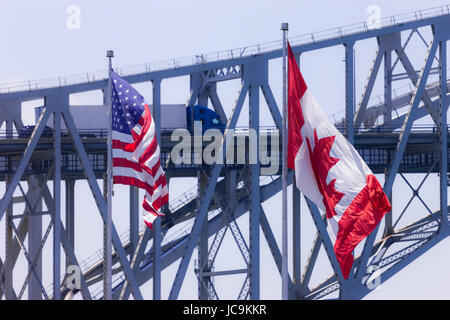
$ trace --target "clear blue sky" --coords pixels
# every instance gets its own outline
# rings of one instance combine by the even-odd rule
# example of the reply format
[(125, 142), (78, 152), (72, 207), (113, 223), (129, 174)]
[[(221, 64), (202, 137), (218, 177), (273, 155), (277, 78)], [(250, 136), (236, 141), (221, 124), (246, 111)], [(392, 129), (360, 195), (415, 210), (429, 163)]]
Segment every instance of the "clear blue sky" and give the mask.
[[(289, 35), (294, 36), (364, 21), (368, 18), (367, 9), (370, 5), (379, 5), (382, 17), (448, 4), (444, 1), (430, 0), (425, 3), (419, 0), (405, 1), (296, 1), (292, 0), (226, 1), (107, 1), (103, 0), (91, 1), (74, 0), (46, 1), (5, 0), (0, 3), (0, 34), (3, 45), (0, 51), (0, 84), (55, 77), (105, 69), (107, 62), (105, 55), (107, 49), (115, 49), (114, 66), (124, 66), (239, 47), (281, 39), (280, 22), (289, 22)], [(447, 252), (450, 245), (447, 241), (410, 266), (401, 276), (387, 282), (370, 296), (375, 298), (416, 297), (450, 298), (447, 288), (450, 283), (444, 269), (431, 269), (430, 264), (439, 258), (440, 266), (450, 266), (450, 258), (442, 253)], [(327, 114), (343, 111), (344, 99), (344, 49), (340, 47), (308, 53), (302, 56), (301, 68), (309, 87)], [(101, 247), (101, 226), (99, 216), (84, 182), (78, 182), (76, 210), (78, 227), (86, 225), (87, 231), (77, 235), (76, 244), (80, 261)], [(262, 238), (261, 297), (278, 299), (281, 295), (281, 285), (265, 241)], [(373, 56), (376, 44), (374, 40), (358, 44), (356, 55), (356, 97), (358, 103)], [(185, 103), (189, 88), (187, 77), (163, 82), (163, 103)], [(126, 230), (127, 189), (119, 186), (114, 199), (114, 217), (119, 233)], [(279, 203), (281, 198), (278, 194), (264, 205), (278, 240), (280, 235)], [(240, 288), (239, 277), (216, 279), (216, 284), (226, 290), (225, 298), (235, 299)], [(238, 86), (238, 81), (219, 87), (221, 98), (227, 112), (231, 110)], [(233, 245), (225, 248), (217, 263), (217, 270), (243, 266), (229, 257), (238, 254)], [(277, 101), (281, 101), (281, 71), (279, 61), (270, 66), (270, 81)], [(305, 247), (302, 251), (302, 260), (306, 260), (314, 228), (310, 218), (306, 216), (302, 228)], [(69, 15), (66, 10), (71, 4), (80, 7), (80, 29), (69, 30), (66, 25)], [(190, 270), (180, 296), (184, 298), (196, 298), (197, 284)], [(102, 103), (98, 93), (75, 96), (71, 102), (83, 104)], [(417, 39), (412, 54), (415, 65), (420, 68), (426, 50)], [(195, 182), (174, 180), (171, 184), (171, 197), (181, 193)], [(167, 297), (175, 268), (163, 274), (163, 297)], [(35, 117), (31, 108), (41, 102), (24, 104), (23, 110), (25, 122), (31, 123)], [(151, 85), (136, 85), (146, 98), (151, 99)], [(394, 198), (394, 210), (407, 200)], [(374, 92), (382, 92), (382, 84), (378, 80)], [(144, 296), (151, 297), (150, 285), (146, 285)], [(243, 233), (247, 234), (247, 223), (241, 220)], [(261, 124), (270, 124), (270, 120), (264, 115)], [(437, 276), (422, 282), (426, 274)], [(316, 272), (327, 272), (330, 268), (325, 266)], [(230, 283), (235, 283), (236, 289), (226, 288)], [(437, 179), (428, 188), (437, 188)], [(51, 248), (43, 253), (50, 258)], [(52, 275), (46, 274), (47, 284)], [(240, 123), (246, 123), (244, 115)]]

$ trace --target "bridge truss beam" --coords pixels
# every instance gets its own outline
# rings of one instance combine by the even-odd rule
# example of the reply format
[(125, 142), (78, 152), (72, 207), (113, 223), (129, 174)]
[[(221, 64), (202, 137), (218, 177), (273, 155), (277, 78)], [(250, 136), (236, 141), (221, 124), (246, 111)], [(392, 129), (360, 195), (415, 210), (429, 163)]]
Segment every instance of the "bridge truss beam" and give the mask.
[[(384, 282), (449, 234), (447, 189), (448, 185), (447, 72), (447, 43), (449, 36), (449, 10), (441, 15), (352, 34), (299, 44), (292, 42), (294, 54), (342, 45), (346, 57), (345, 74), (345, 134), (351, 142), (356, 141), (362, 132), (374, 129), (400, 130), (392, 153), (385, 152), (391, 161), (386, 171), (384, 191), (391, 195), (397, 176), (403, 177), (412, 190), (413, 196), (424, 204), (429, 215), (406, 227), (396, 229), (398, 220), (409, 213), (407, 206), (397, 218), (393, 213), (386, 216), (384, 233), (377, 242), (378, 227), (366, 240), (361, 253), (356, 259), (349, 279), (344, 279), (337, 262), (324, 217), (315, 205), (304, 198), (318, 231), (312, 246), (309, 258), (301, 273), (300, 193), (293, 187), (293, 273), (289, 280), (289, 298), (308, 299), (326, 298), (337, 292), (340, 298), (361, 298), (369, 293), (375, 265), (381, 273), (381, 278)], [(264, 184), (262, 178), (266, 169), (260, 165), (259, 153), (260, 135), (256, 135), (256, 150), (246, 150), (256, 161), (237, 168), (230, 168), (221, 162), (194, 169), (199, 185), (198, 193), (173, 211), (166, 207), (167, 217), (152, 231), (139, 229), (136, 218), (137, 191), (130, 188), (130, 240), (123, 244), (113, 225), (113, 272), (117, 280), (113, 292), (114, 299), (126, 299), (132, 294), (135, 299), (143, 299), (142, 284), (153, 278), (153, 299), (162, 299), (161, 274), (167, 267), (181, 259), (169, 293), (168, 299), (178, 299), (195, 247), (198, 252), (198, 299), (217, 299), (222, 293), (214, 284), (213, 277), (241, 273), (247, 274), (239, 290), (238, 298), (261, 299), (260, 267), (261, 263), (260, 229), (268, 243), (275, 265), (281, 271), (281, 253), (262, 203), (281, 191), (281, 182), (277, 173), (269, 174), (271, 182)], [(76, 92), (104, 89), (107, 81), (99, 80), (74, 85), (0, 94), (0, 123), (6, 122), (8, 133), (23, 126), (17, 102), (45, 97), (45, 107), (13, 173), (6, 178), (6, 189), (0, 204), (0, 219), (5, 218), (5, 260), (1, 261), (2, 277), (0, 293), (9, 299), (21, 298), (27, 284), (29, 298), (57, 299), (75, 296), (79, 291), (84, 299), (102, 298), (93, 294), (91, 287), (101, 280), (101, 260), (90, 266), (82, 273), (80, 289), (73, 290), (62, 280), (61, 259), (64, 253), (68, 264), (79, 266), (74, 245), (74, 182), (67, 182), (65, 225), (61, 220), (61, 188), (63, 151), (61, 137), (61, 120), (65, 124), (101, 217), (105, 219), (106, 203), (97, 181), (97, 174), (89, 160), (84, 141), (80, 137), (69, 109), (69, 94)], [(167, 78), (190, 75), (190, 91), (186, 104), (210, 104), (227, 125), (221, 143), (225, 163), (230, 132), (235, 128), (247, 100), (249, 128), (260, 131), (261, 93), (266, 102), (274, 124), (280, 130), (281, 116), (268, 79), (268, 62), (281, 57), (281, 48), (256, 54), (235, 56), (219, 61), (209, 62), (201, 58), (193, 65), (124, 76), (131, 83), (148, 81), (152, 83), (153, 97), (153, 111), (158, 133), (161, 114), (161, 82)], [(439, 156), (432, 166), (419, 172), (425, 173), (424, 182), (431, 173), (439, 172), (440, 208), (434, 213), (419, 194), (419, 189), (412, 186), (402, 171), (407, 153), (414, 120), (429, 115), (435, 126)], [(360, 40), (377, 39), (378, 49), (357, 110), (355, 110), (355, 51)], [(49, 116), (53, 116), (55, 135), (51, 143), (52, 167), (43, 175), (25, 176), (37, 155), (37, 148)], [(418, 32), (419, 28), (431, 28), (432, 38), (421, 70), (418, 74), (405, 52), (412, 34)], [(229, 229), (244, 261), (242, 269), (216, 271), (215, 261)], [(405, 104), (410, 109), (400, 117), (392, 92), (393, 70), (399, 61), (414, 87)], [(384, 104), (375, 108), (383, 114), (383, 123), (375, 128), (369, 100), (383, 59), (384, 63)], [(48, 293), (42, 281), (41, 253), (52, 228), (53, 232), (52, 293)], [(219, 97), (217, 82), (242, 79), (233, 110), (227, 115)], [(13, 285), (14, 266), (21, 250), (29, 264), (29, 272), (19, 292)], [(177, 223), (194, 221), (188, 233), (165, 243), (165, 234)], [(322, 263), (328, 263), (334, 273), (322, 277), (322, 281), (312, 289), (311, 280), (315, 269)], [(433, 91), (426, 86), (433, 71), (438, 70), (440, 83)], [(239, 218), (247, 213), (249, 229), (247, 240), (239, 226)], [(24, 213), (17, 215), (14, 203), (21, 199), (13, 194), (21, 190), (21, 198), (26, 204)], [(43, 236), (40, 217), (46, 213), (52, 218)], [(8, 107), (17, 118), (7, 118), (3, 112), (5, 101), (15, 101)], [(24, 190), (19, 182), (28, 178), (28, 191)], [(327, 257), (326, 262), (318, 257), (323, 246)], [(53, 180), (53, 192), (48, 188), (47, 180)], [(394, 243), (404, 245), (392, 253)], [(402, 36), (406, 31), (409, 35), (402, 46)], [(42, 198), (47, 206), (46, 212), (41, 208)], [(167, 167), (169, 177), (177, 172)], [(27, 234), (30, 240), (27, 249), (24, 242)], [(392, 52), (398, 56), (392, 64)], [(289, 175), (289, 185), (293, 180), (292, 171)], [(16, 226), (13, 220), (19, 218), (21, 222)], [(159, 140), (164, 149), (163, 139), (159, 135)], [(416, 150), (416, 156), (425, 154)], [(432, 101), (432, 94), (439, 97)]]

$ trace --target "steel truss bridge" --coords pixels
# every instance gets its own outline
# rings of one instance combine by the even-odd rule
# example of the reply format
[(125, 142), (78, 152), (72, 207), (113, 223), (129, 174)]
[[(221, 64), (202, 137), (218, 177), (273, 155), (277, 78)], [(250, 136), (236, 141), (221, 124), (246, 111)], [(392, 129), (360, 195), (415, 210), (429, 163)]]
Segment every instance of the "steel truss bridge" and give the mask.
[[(450, 9), (446, 6), (382, 19), (380, 28), (371, 29), (364, 23), (291, 38), (290, 43), (299, 60), (302, 53), (337, 46), (345, 50), (345, 117), (336, 124), (357, 149), (374, 173), (385, 174), (384, 189), (392, 200), (394, 180), (400, 179), (406, 182), (413, 194), (404, 209), (386, 215), (382, 224), (365, 241), (356, 259), (349, 279), (343, 279), (335, 257), (323, 214), (294, 187), (292, 193), (293, 202), (291, 258), (292, 270), (289, 281), (290, 299), (318, 299), (325, 298), (360, 299), (370, 293), (375, 269), (382, 282), (394, 276), (415, 259), (450, 234), (447, 196), (449, 152), (447, 120), (448, 95), (447, 64), (447, 41), (450, 36)], [(187, 105), (210, 103), (226, 124), (225, 137), (235, 126), (248, 96), (248, 128), (260, 133), (260, 90), (265, 99), (274, 123), (273, 132), (277, 133), (281, 125), (280, 109), (269, 85), (268, 66), (270, 61), (281, 58), (281, 41), (256, 46), (118, 69), (129, 83), (148, 82), (152, 84), (154, 117), (161, 142), (163, 164), (168, 178), (191, 177), (198, 179), (198, 186), (174, 200), (165, 208), (166, 217), (151, 230), (139, 224), (138, 190), (130, 186), (130, 232), (121, 237), (113, 225), (113, 298), (118, 299), (142, 299), (141, 285), (152, 279), (152, 299), (161, 299), (161, 273), (174, 264), (178, 266), (167, 298), (177, 299), (195, 249), (197, 253), (195, 272), (198, 282), (198, 299), (217, 299), (221, 296), (214, 284), (214, 277), (245, 274), (237, 299), (259, 299), (261, 258), (260, 233), (264, 235), (276, 266), (281, 273), (281, 253), (262, 203), (281, 191), (280, 170), (267, 174), (266, 166), (258, 161), (254, 164), (229, 165), (217, 163), (210, 165), (175, 165), (169, 155), (174, 142), (159, 127), (161, 115), (161, 82), (166, 79), (190, 75), (190, 90)], [(0, 125), (5, 123), (6, 129), (0, 136), (0, 177), (6, 187), (0, 205), (0, 217), (5, 223), (5, 254), (0, 260), (1, 276), (0, 293), (4, 299), (23, 299), (26, 291), (29, 299), (70, 299), (80, 294), (83, 299), (102, 299), (102, 292), (97, 289), (103, 278), (103, 256), (96, 255), (82, 262), (75, 246), (75, 180), (86, 179), (102, 219), (106, 217), (106, 201), (98, 179), (104, 179), (106, 156), (106, 132), (98, 130), (83, 136), (77, 129), (69, 109), (69, 94), (107, 88), (106, 71), (24, 83), (0, 87)], [(358, 42), (369, 39), (377, 43), (377, 50), (358, 104), (355, 97), (354, 51)], [(23, 126), (21, 111), (21, 102), (43, 98), (46, 102), (30, 138), (19, 138), (17, 134)], [(223, 271), (215, 262), (228, 230), (242, 257), (244, 268)], [(301, 247), (307, 245), (300, 238), (301, 201), (306, 201), (312, 218), (317, 228), (306, 263), (301, 264)], [(240, 78), (241, 83), (233, 109), (227, 114), (222, 105), (217, 83)], [(430, 173), (439, 176), (439, 210), (432, 211), (427, 199), (419, 193)], [(425, 60), (421, 66), (414, 66), (406, 52), (412, 35), (417, 35), (426, 43)], [(52, 283), (43, 283), (42, 252), (52, 234)], [(81, 266), (80, 288), (73, 287), (66, 281), (67, 273), (60, 268), (64, 257), (67, 265)], [(410, 202), (417, 198), (423, 205), (423, 216), (407, 226), (397, 227), (399, 220), (411, 215)], [(384, 76), (384, 93), (378, 104), (369, 104), (377, 75), (381, 68)], [(410, 79), (410, 90), (401, 95), (393, 95), (393, 81)], [(322, 274), (318, 284), (311, 284), (311, 274), (326, 262), (332, 272)], [(28, 262), (28, 274), (23, 278), (16, 263), (22, 253)], [(54, 123), (54, 137), (41, 136), (51, 115)], [(413, 174), (422, 180), (418, 187), (413, 187), (406, 174)], [(248, 237), (244, 236), (238, 222), (248, 218)], [(65, 208), (62, 208), (61, 184), (65, 181)], [(43, 228), (43, 215), (51, 216), (49, 225)], [(416, 123), (425, 117), (432, 123), (425, 126)], [(327, 261), (318, 259), (320, 250), (325, 250)], [(169, 238), (165, 236), (178, 228), (182, 230)], [(61, 121), (67, 127), (67, 134), (62, 134)], [(289, 184), (293, 184), (293, 173), (289, 172)], [(438, 74), (438, 80), (431, 81), (431, 74)], [(424, 39), (426, 31), (431, 35), (429, 40)], [(259, 146), (262, 133), (256, 138)], [(65, 212), (65, 222), (60, 218)]]

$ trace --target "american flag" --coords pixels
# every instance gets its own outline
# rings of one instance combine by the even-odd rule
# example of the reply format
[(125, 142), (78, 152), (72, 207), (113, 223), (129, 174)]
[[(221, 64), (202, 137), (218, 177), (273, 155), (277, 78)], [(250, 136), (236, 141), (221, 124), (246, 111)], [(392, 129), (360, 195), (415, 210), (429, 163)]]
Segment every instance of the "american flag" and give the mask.
[(112, 147), (113, 169), (113, 184), (132, 185), (144, 189), (145, 193), (142, 205), (144, 209), (143, 218), (147, 226), (152, 228), (152, 223), (158, 216), (162, 216), (159, 209), (168, 202), (168, 188), (166, 178), (160, 162), (160, 150), (155, 132), (155, 125), (149, 108), (142, 95), (116, 73), (111, 70), (112, 90)]

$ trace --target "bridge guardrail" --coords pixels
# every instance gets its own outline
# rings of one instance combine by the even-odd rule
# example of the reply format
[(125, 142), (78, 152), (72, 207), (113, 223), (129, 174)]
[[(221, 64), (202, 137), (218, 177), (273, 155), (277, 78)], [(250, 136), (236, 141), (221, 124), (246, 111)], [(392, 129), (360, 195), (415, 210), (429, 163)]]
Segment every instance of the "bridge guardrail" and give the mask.
[[(121, 76), (125, 76), (169, 69), (176, 69), (182, 67), (226, 60), (265, 53), (279, 49), (283, 46), (281, 39), (269, 42), (232, 49), (184, 57), (163, 60), (147, 63), (115, 68)], [(107, 70), (96, 71), (60, 77), (5, 84), (0, 84), (0, 94), (43, 89), (73, 85), (94, 82), (100, 80), (106, 80), (108, 76)], [(293, 45), (301, 45), (349, 35), (357, 33), (370, 31), (373, 27), (367, 25), (367, 21), (358, 23), (306, 34), (290, 37), (289, 41)], [(435, 17), (450, 14), (450, 8), (448, 4), (443, 6), (436, 7), (408, 13), (381, 18), (378, 20), (380, 28), (392, 26)]]

